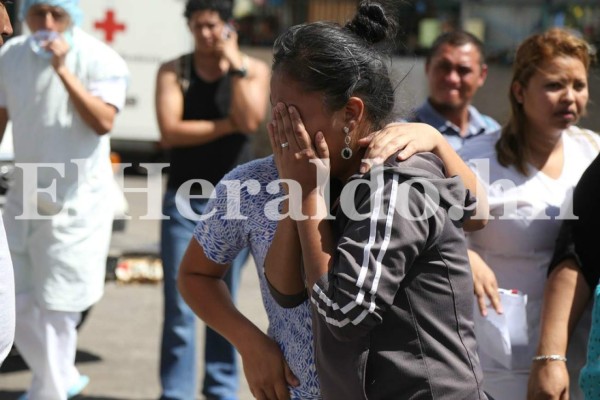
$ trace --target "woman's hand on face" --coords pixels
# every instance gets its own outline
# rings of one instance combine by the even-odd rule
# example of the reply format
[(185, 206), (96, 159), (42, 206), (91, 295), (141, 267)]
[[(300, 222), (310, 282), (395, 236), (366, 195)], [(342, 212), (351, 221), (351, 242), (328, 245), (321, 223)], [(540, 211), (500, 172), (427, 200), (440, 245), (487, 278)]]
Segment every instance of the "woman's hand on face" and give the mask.
[(359, 140), (359, 146), (367, 148), (363, 162), (360, 168), (360, 172), (364, 173), (368, 172), (373, 163), (381, 163), (395, 153), (399, 151), (398, 160), (405, 160), (415, 154), (421, 152), (434, 152), (441, 140), (445, 140), (439, 132), (428, 124), (418, 123), (392, 123), (387, 125), (381, 130), (373, 132), (368, 136)]
[(290, 399), (288, 386), (298, 386), (300, 383), (291, 371), (278, 345), (270, 338), (264, 335), (261, 338), (253, 339), (251, 344), (245, 349), (239, 350), (242, 357), (244, 372), (251, 392), (256, 399), (263, 400), (286, 400)]
[(471, 250), (468, 250), (469, 259), (471, 266), (474, 284), (474, 292), (482, 316), (487, 316), (487, 306), (486, 297), (489, 298), (491, 305), (498, 314), (502, 314), (503, 310), (499, 295), (497, 280), (493, 271), (477, 253)]
[(296, 108), (292, 106), (289, 107), (282, 103), (278, 103), (273, 109), (273, 120), (268, 126), (270, 140), (279, 174), (281, 179), (288, 179), (298, 182), (304, 193), (317, 187), (317, 175), (322, 173), (329, 174), (329, 151), (322, 132), (316, 132), (315, 137), (315, 143), (313, 144), (309, 135)]

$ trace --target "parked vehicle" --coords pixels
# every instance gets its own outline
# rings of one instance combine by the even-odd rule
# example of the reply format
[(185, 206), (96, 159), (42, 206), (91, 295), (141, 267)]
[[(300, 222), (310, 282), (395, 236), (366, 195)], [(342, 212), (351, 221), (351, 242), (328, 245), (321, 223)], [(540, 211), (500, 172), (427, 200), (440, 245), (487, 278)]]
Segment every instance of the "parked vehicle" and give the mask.
[(114, 48), (126, 61), (130, 70), (130, 77), (126, 105), (118, 117), (111, 135), (112, 150), (121, 153), (136, 153), (142, 156), (141, 160), (153, 161), (158, 154), (159, 149), (157, 145), (160, 135), (155, 116), (154, 96), (156, 76), (160, 63), (191, 50), (193, 45), (183, 14), (185, 2), (181, 0), (119, 0), (93, 0), (79, 3), (84, 13), (83, 29)]

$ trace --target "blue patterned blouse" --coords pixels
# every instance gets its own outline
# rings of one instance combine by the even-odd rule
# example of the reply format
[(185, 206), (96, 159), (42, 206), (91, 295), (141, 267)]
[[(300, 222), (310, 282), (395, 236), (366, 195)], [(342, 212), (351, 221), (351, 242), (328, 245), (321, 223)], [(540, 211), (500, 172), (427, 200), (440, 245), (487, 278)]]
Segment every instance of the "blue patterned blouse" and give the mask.
[(283, 308), (276, 303), (270, 293), (264, 274), (264, 261), (277, 227), (277, 221), (274, 217), (278, 214), (280, 199), (283, 195), (279, 190), (279, 184), (271, 183), (279, 178), (272, 156), (241, 165), (225, 176), (217, 186), (215, 196), (208, 204), (206, 210), (209, 218), (198, 223), (194, 235), (209, 259), (220, 264), (229, 264), (242, 249), (249, 246), (255, 261), (263, 302), (269, 321), (268, 335), (278, 343), (292, 371), (301, 382), (300, 386), (290, 389), (292, 399), (320, 399), (320, 391), (313, 354), (311, 312), (308, 300), (294, 308)]

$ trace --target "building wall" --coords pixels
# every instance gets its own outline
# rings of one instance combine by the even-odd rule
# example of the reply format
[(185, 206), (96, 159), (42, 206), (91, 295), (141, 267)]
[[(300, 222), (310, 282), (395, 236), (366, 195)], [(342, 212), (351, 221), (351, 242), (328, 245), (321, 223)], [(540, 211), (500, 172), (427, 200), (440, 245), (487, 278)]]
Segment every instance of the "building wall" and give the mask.
[[(396, 87), (396, 114), (400, 117), (408, 117), (412, 109), (421, 104), (427, 97), (428, 87), (424, 71), (424, 59), (420, 57), (395, 57), (391, 60), (392, 80)], [(491, 64), (489, 68), (488, 78), (485, 84), (478, 92), (474, 100), (474, 105), (483, 113), (491, 116), (501, 124), (505, 124), (508, 120), (510, 107), (508, 99), (508, 93), (511, 76), (511, 65)], [(590, 101), (588, 107), (588, 115), (580, 121), (579, 126), (600, 132), (600, 69), (595, 68), (590, 71), (589, 83)], [(271, 150), (264, 123), (259, 133), (255, 136), (254, 145), (256, 156), (260, 157), (270, 154)], [(249, 54), (262, 59), (270, 65), (272, 57), (272, 49), (251, 47), (243, 50)], [(266, 121), (270, 120), (270, 111)]]
[(541, 22), (543, 14), (543, 8), (539, 5), (519, 5), (518, 7), (513, 4), (503, 4), (499, 2), (492, 4), (481, 4), (468, 2), (464, 6), (462, 14), (463, 21), (472, 18), (478, 18), (484, 21), (485, 27), (485, 36), (484, 40), (487, 52), (492, 53), (513, 49), (526, 37), (541, 27)]
[(511, 56), (518, 44), (529, 35), (539, 32), (554, 26), (566, 27), (579, 33), (591, 44), (600, 48), (600, 2), (596, 0), (566, 0), (543, 3), (539, 1), (525, 0), (520, 4), (513, 1), (494, 2), (465, 0), (461, 10), (461, 17), (463, 25), (470, 19), (477, 19), (483, 21), (485, 28), (484, 44), (487, 52), (492, 58), (502, 62), (511, 61)]
[(330, 0), (326, 1), (320, 0), (310, 0), (308, 4), (308, 22), (321, 21), (334, 21), (343, 24), (353, 16), (356, 11), (358, 0)]

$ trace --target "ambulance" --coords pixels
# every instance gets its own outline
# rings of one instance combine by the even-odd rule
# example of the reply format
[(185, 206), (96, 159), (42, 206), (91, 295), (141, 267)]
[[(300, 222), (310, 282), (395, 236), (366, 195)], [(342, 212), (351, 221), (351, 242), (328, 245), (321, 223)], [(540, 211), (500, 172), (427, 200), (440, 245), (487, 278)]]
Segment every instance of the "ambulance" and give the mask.
[(154, 98), (156, 75), (161, 63), (193, 50), (193, 42), (184, 17), (185, 0), (82, 0), (80, 5), (84, 13), (82, 28), (117, 51), (125, 59), (130, 71), (130, 79), (127, 94), (126, 106), (117, 117), (111, 136), (112, 150), (118, 152), (130, 152), (147, 155), (146, 161), (152, 161), (151, 157), (158, 149), (157, 144), (160, 136), (155, 114)]

